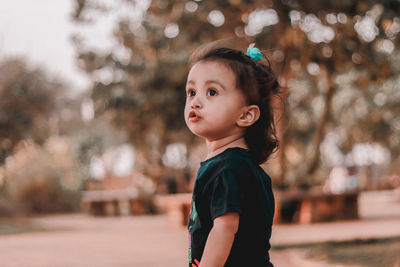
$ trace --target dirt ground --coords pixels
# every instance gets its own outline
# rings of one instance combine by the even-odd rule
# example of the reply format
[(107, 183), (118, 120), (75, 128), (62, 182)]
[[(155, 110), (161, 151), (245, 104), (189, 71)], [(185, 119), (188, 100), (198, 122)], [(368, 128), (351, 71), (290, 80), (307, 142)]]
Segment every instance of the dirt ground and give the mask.
[[(94, 217), (84, 214), (69, 214), (31, 218), (27, 221), (23, 221), (20, 226), (13, 229), (4, 229), (8, 224), (0, 221), (0, 267), (123, 267), (127, 266), (142, 267), (187, 267), (187, 231), (185, 227), (172, 223), (170, 218), (165, 215), (144, 216), (108, 217)], [(385, 239), (400, 236), (400, 190), (391, 192), (370, 192), (361, 195), (359, 210), (361, 216), (360, 220), (304, 225), (274, 225), (271, 241), (273, 248), (279, 246), (285, 249), (271, 250), (271, 259), (276, 267), (321, 267), (344, 266), (309, 259), (306, 254), (307, 250), (295, 246), (304, 243), (323, 243), (327, 241), (345, 241), (369, 239)]]
[[(156, 267), (187, 267), (187, 232), (184, 227), (172, 226), (165, 215), (112, 218), (97, 218), (82, 214), (75, 215), (62, 215), (41, 217), (32, 219), (33, 227), (41, 230), (16, 234), (0, 236), (0, 267), (66, 267), (73, 266), (78, 267), (82, 266), (99, 267), (119, 266)], [(335, 266), (307, 260), (301, 250), (291, 249), (271, 251), (271, 257), (275, 265), (279, 267), (292, 266)]]

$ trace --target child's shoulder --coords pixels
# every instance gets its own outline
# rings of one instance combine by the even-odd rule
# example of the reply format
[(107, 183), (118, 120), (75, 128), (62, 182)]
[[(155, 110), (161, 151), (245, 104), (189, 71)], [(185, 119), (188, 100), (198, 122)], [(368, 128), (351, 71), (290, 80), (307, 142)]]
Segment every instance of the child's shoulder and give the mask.
[(207, 168), (216, 169), (220, 171), (229, 170), (235, 170), (244, 168), (248, 168), (249, 166), (254, 167), (259, 167), (251, 158), (250, 154), (246, 149), (238, 147), (233, 147), (227, 149), (221, 153), (203, 162), (202, 161), (202, 166)]
[(243, 158), (245, 158), (249, 156), (249, 152), (245, 149), (241, 147), (230, 147), (218, 154), (202, 162), (202, 164), (210, 162), (215, 163), (217, 163), (228, 160), (233, 160)]

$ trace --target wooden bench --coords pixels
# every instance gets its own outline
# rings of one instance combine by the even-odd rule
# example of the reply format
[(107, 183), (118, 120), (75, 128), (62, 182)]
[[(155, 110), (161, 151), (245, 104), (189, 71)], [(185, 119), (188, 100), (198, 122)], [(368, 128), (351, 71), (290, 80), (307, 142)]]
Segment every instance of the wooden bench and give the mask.
[[(349, 192), (341, 194), (331, 194), (320, 191), (282, 191), (274, 190), (275, 200), (275, 210), (274, 223), (298, 223), (305, 224), (328, 221), (345, 220), (358, 219), (358, 200), (359, 192)], [(176, 194), (160, 196), (156, 196), (156, 206), (160, 207), (160, 210), (167, 214), (173, 225), (187, 225), (191, 206), (191, 193), (184, 194)]]
[(341, 193), (341, 194), (326, 193), (318, 190), (314, 191), (274, 191), (276, 204), (275, 212), (274, 223), (296, 223), (305, 224), (319, 222), (343, 220), (359, 219), (358, 206), (358, 200), (359, 192), (357, 191)]
[(155, 204), (159, 211), (166, 213), (171, 224), (175, 226), (187, 225), (191, 207), (191, 203), (192, 195), (191, 193), (181, 193), (179, 194), (159, 195), (155, 197)]
[(117, 216), (121, 215), (144, 214), (152, 213), (152, 211), (148, 209), (151, 205), (149, 197), (139, 196), (137, 190), (129, 189), (111, 190), (98, 190), (82, 191), (82, 198), (81, 202), (84, 208), (89, 214), (97, 216)]

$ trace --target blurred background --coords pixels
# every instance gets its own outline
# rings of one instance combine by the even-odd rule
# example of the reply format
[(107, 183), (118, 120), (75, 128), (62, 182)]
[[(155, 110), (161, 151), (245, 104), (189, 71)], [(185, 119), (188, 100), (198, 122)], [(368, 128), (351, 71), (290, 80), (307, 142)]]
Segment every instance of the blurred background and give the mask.
[[(202, 44), (226, 38), (231, 45), (243, 51), (252, 42), (267, 55), (282, 87), (282, 92), (274, 103), (280, 148), (262, 167), (272, 176), (276, 200), (275, 230), (272, 240), (272, 260), (279, 266), (400, 266), (400, 0), (348, 0), (264, 0), (195, 1), (159, 0), (36, 0), (5, 1), (0, 7), (0, 249), (10, 266), (156, 266), (186, 266), (186, 236), (185, 227), (193, 182), (199, 163), (205, 156), (204, 143), (186, 128), (183, 116), (188, 59), (193, 51)], [(79, 240), (93, 240), (79, 249), (63, 236), (67, 233)], [(81, 263), (82, 254), (86, 255), (87, 263)], [(68, 258), (60, 251), (70, 251)], [(21, 254), (25, 255), (28, 263), (22, 261)], [(139, 237), (125, 240), (128, 235)], [(47, 234), (57, 235), (51, 240)]]

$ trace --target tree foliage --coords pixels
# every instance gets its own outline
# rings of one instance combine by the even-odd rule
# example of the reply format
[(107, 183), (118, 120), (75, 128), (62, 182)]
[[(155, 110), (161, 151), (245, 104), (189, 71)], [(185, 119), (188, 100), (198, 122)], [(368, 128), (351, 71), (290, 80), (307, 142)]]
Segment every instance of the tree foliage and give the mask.
[[(328, 132), (339, 131), (343, 140), (339, 148), (346, 154), (356, 142), (380, 142), (391, 149), (393, 158), (400, 154), (399, 123), (399, 59), (400, 3), (396, 1), (342, 1), (280, 0), (260, 1), (242, 0), (220, 1), (197, 1), (153, 0), (143, 13), (138, 12), (140, 1), (116, 1), (109, 5), (97, 0), (76, 0), (75, 20), (85, 22), (99, 20), (106, 14), (118, 14), (118, 10), (125, 10), (114, 25), (113, 37), (116, 44), (115, 49), (103, 52), (99, 52), (86, 46), (84, 36), (74, 36), (81, 67), (93, 77), (92, 97), (95, 103), (97, 117), (105, 114), (117, 125), (126, 130), (132, 143), (142, 152), (151, 164), (158, 164), (166, 144), (176, 141), (182, 141), (190, 145), (193, 139), (185, 127), (183, 117), (185, 77), (188, 71), (187, 63), (190, 55), (199, 45), (222, 38), (235, 38), (240, 40), (239, 44), (253, 42), (265, 51), (279, 76), (283, 89), (282, 99), (284, 104), (278, 110), (281, 145), (277, 175), (281, 177), (279, 183), (285, 183), (284, 178), (296, 176), (299, 181), (312, 184), (321, 169), (320, 146)], [(106, 83), (98, 78), (104, 72), (112, 76)], [(128, 15), (142, 14), (141, 20)]]
[(33, 139), (36, 143), (41, 144), (46, 140), (51, 131), (49, 122), (51, 113), (55, 107), (55, 96), (63, 89), (60, 83), (53, 81), (46, 76), (44, 72), (39, 69), (32, 69), (26, 66), (25, 62), (21, 59), (10, 59), (0, 63), (0, 163), (3, 163), (7, 155), (11, 153), (13, 148), (20, 140), (27, 139)]

